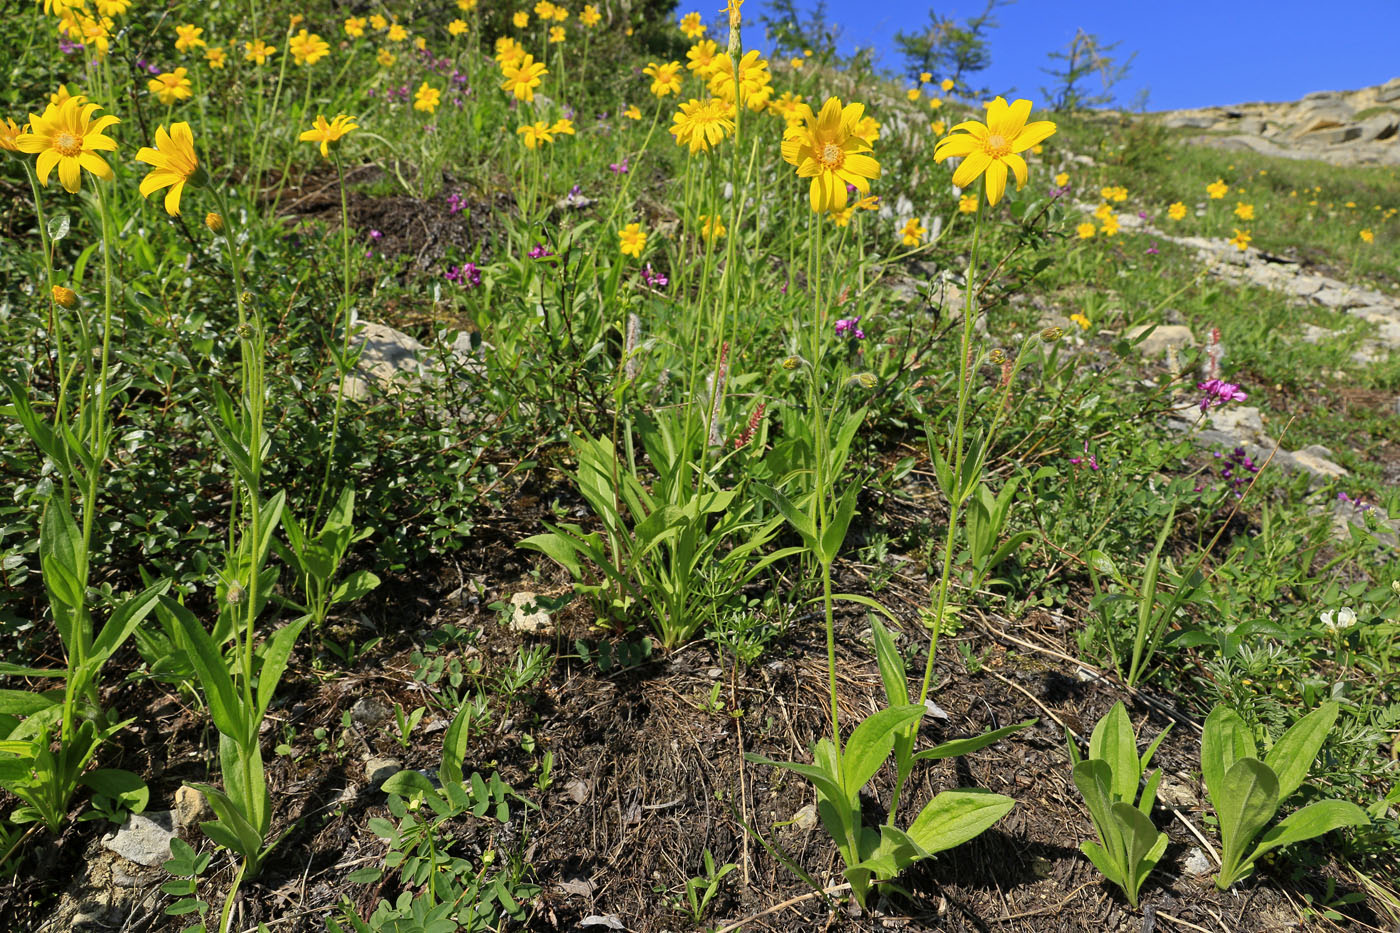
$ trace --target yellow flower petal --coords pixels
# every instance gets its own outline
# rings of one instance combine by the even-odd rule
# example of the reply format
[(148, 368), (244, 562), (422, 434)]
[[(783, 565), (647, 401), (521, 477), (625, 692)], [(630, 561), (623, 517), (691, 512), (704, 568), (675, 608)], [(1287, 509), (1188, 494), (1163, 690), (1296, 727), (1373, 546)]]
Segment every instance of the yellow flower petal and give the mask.
[(1051, 135), (1056, 132), (1056, 124), (1050, 121), (1038, 121), (1025, 126), (1013, 141), (1011, 147), (1013, 152), (1023, 152), (1040, 143)]
[(984, 151), (974, 151), (967, 156), (954, 173), (952, 184), (959, 188), (967, 188), (988, 166), (992, 160)]
[(1002, 161), (998, 159), (991, 161), (986, 170), (986, 190), (989, 204), (994, 206), (1002, 197), (1005, 191), (1007, 175), (1007, 165)]
[(1002, 159), (1010, 167), (1014, 173), (1017, 181), (1017, 190), (1021, 188), (1028, 182), (1028, 168), (1026, 162), (1021, 156), (1014, 154), (1009, 154)]

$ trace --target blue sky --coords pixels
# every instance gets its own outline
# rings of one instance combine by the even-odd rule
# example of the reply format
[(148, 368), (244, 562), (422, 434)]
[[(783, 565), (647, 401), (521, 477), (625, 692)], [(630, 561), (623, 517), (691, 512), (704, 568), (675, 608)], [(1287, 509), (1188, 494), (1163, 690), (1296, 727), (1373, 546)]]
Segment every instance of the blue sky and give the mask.
[[(1395, 50), (1400, 31), (1400, 0), (1333, 0), (1326, 2), (1234, 0), (1020, 0), (995, 12), (1000, 26), (991, 33), (991, 65), (979, 82), (1000, 93), (1012, 92), (1039, 102), (1050, 79), (1039, 70), (1048, 65), (1047, 52), (1067, 44), (1079, 27), (1107, 42), (1120, 41), (1119, 54), (1138, 52), (1127, 80), (1117, 90), (1120, 104), (1129, 105), (1142, 88), (1149, 89), (1149, 110), (1175, 109), (1263, 100), (1296, 100), (1310, 91), (1351, 89), (1381, 83), (1400, 75), (1400, 57)], [(902, 63), (892, 43), (895, 31), (910, 31), (927, 23), (928, 0), (828, 0), (829, 17), (843, 28), (839, 47), (874, 46), (881, 54), (880, 64), (893, 70)], [(961, 20), (982, 12), (983, 2), (938, 3), (938, 13)], [(750, 0), (742, 7), (746, 22), (755, 22), (765, 0)], [(682, 1), (681, 12), (700, 7), (708, 18), (716, 0)], [(766, 48), (760, 29), (745, 30), (746, 47)]]

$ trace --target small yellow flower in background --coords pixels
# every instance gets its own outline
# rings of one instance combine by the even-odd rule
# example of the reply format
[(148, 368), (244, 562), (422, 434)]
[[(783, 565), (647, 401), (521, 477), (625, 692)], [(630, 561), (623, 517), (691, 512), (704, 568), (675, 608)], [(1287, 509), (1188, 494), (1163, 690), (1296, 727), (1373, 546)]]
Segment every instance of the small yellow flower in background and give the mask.
[(1110, 204), (1106, 203), (1102, 203), (1095, 209), (1094, 216), (1100, 220), (1104, 220), (1113, 215), (1113, 210)]
[(932, 132), (936, 136), (942, 136), (946, 130), (946, 125), (944, 121), (940, 120), (936, 120), (931, 123), (930, 127)]
[(855, 209), (853, 205), (833, 212), (830, 215), (835, 226), (844, 228), (848, 226)]
[(456, 4), (459, 10), (463, 12), (470, 12), (476, 8), (478, 4), (478, 0), (456, 0)]
[(629, 255), (635, 258), (639, 258), (646, 244), (647, 234), (641, 230), (640, 223), (631, 223), (619, 232), (620, 244), (620, 252), (625, 255)]
[(906, 94), (907, 99), (912, 102), (918, 100), (921, 95), (921, 90), (917, 87), (907, 89)]
[(93, 121), (92, 116), (101, 107), (95, 103), (84, 103), (72, 96), (60, 106), (47, 108), (42, 116), (30, 113), (29, 131), (14, 140), (19, 151), (37, 155), (36, 171), (41, 183), (47, 186), (50, 173), (57, 166), (60, 184), (71, 194), (80, 190), (81, 169), (86, 169), (99, 178), (111, 181), (114, 173), (97, 151), (116, 151), (117, 142), (103, 133), (106, 128), (120, 122), (116, 116), (106, 115)]
[(880, 200), (879, 195), (867, 195), (856, 201), (852, 208), (861, 210), (874, 211), (878, 210), (880, 205)]
[(1056, 131), (1056, 125), (1049, 121), (1026, 122), (1032, 108), (1030, 100), (1021, 99), (1010, 105), (1001, 97), (997, 97), (987, 107), (987, 122), (966, 121), (953, 127), (953, 132), (938, 143), (935, 149), (935, 161), (941, 162), (950, 157), (962, 157), (962, 162), (955, 171), (952, 182), (955, 187), (965, 188), (985, 172), (985, 188), (989, 204), (994, 206), (1004, 195), (1008, 169), (1015, 174), (1018, 191), (1027, 182), (1028, 171), (1024, 158), (1018, 154), (1041, 142)]
[(70, 93), (65, 84), (60, 84), (56, 91), (52, 92), (49, 98), (49, 104), (56, 107), (60, 106), (70, 99), (74, 99), (81, 103), (85, 103), (87, 100), (86, 95), (80, 94), (75, 95)]
[(1087, 222), (1082, 222), (1076, 228), (1077, 234), (1080, 239), (1088, 239), (1095, 236), (1097, 229), (1094, 224)]
[(587, 28), (591, 28), (595, 26), (600, 22), (602, 18), (596, 6), (591, 4), (587, 4), (579, 15), (580, 23)]
[(820, 213), (843, 209), (847, 202), (847, 185), (853, 186), (862, 195), (869, 195), (869, 180), (880, 176), (880, 164), (870, 155), (871, 145), (856, 132), (864, 116), (864, 104), (854, 103), (843, 106), (838, 98), (830, 96), (816, 116), (807, 110), (801, 123), (793, 123), (787, 127), (782, 145), (783, 160), (796, 167), (799, 178), (810, 178), (809, 201), (813, 211)]
[(27, 126), (17, 125), (11, 118), (0, 119), (0, 149), (13, 152), (20, 152), (19, 148), (16, 142), (17, 138), (27, 130)]
[(736, 66), (727, 53), (720, 53), (716, 55), (710, 69), (708, 81), (710, 93), (734, 102), (736, 90), (736, 72), (739, 96), (745, 106), (756, 112), (762, 111), (772, 97), (771, 74), (768, 61), (756, 50), (750, 50), (743, 55)]
[(978, 199), (976, 195), (965, 195), (960, 196), (958, 206), (959, 212), (969, 214), (977, 212), (979, 204)]
[(643, 69), (643, 73), (653, 79), (650, 88), (651, 93), (659, 98), (672, 94), (679, 94), (681, 87), (680, 64), (677, 60), (666, 64), (651, 62)]
[(1110, 214), (1102, 219), (1101, 226), (1101, 232), (1106, 236), (1114, 236), (1120, 231), (1120, 224), (1117, 215)]
[(1255, 216), (1254, 207), (1251, 203), (1237, 202), (1233, 212), (1240, 220), (1252, 220)]
[(187, 76), (188, 70), (183, 67), (178, 67), (174, 71), (160, 74), (148, 81), (148, 90), (159, 98), (162, 104), (170, 106), (180, 100), (189, 99), (192, 95), (192, 83)]
[(943, 103), (942, 99), (938, 97), (934, 97), (929, 99), (929, 106), (931, 110), (936, 110), (942, 107)]
[(96, 0), (95, 5), (99, 14), (105, 17), (114, 17), (124, 15), (128, 10), (130, 6), (130, 0)]
[(289, 39), (288, 48), (294, 59), (294, 63), (300, 66), (308, 66), (314, 64), (329, 55), (330, 49), (329, 44), (317, 34), (311, 33), (303, 29)]
[(686, 54), (688, 60), (687, 69), (695, 72), (702, 78), (708, 80), (712, 73), (718, 51), (717, 43), (713, 40), (702, 39), (694, 44)]
[(682, 31), (687, 38), (694, 39), (704, 35), (707, 30), (707, 26), (701, 22), (701, 14), (697, 12), (691, 12), (684, 15), (680, 22), (680, 27)]
[(78, 296), (72, 289), (59, 285), (52, 286), (51, 292), (54, 302), (66, 309), (70, 310), (76, 307), (78, 303)]
[(795, 57), (789, 60), (789, 65), (792, 69), (797, 70), (805, 67), (805, 59), (801, 57)]
[(814, 53), (812, 49), (808, 48), (804, 48), (803, 53), (804, 57), (808, 57), (808, 58), (812, 57)]
[(1229, 240), (1229, 243), (1241, 251), (1245, 251), (1248, 247), (1252, 239), (1252, 237), (1248, 230), (1234, 229), (1234, 237)]
[(533, 7), (535, 14), (542, 20), (548, 20), (552, 18), (554, 9), (554, 4), (548, 0), (538, 0)]
[(205, 54), (207, 63), (210, 68), (216, 70), (221, 70), (225, 67), (226, 59), (226, 54), (224, 49), (220, 47), (208, 48)]
[(527, 53), (517, 60), (503, 63), (502, 70), (505, 80), (501, 85), (502, 89), (512, 94), (519, 100), (532, 102), (534, 98), (534, 89), (542, 83), (542, 77), (549, 73), (543, 62), (536, 62), (531, 54)]
[(387, 40), (394, 42), (400, 42), (404, 41), (408, 38), (408, 34), (405, 28), (399, 23), (393, 23), (389, 28), (387, 32)]
[(920, 72), (919, 79), (920, 84), (926, 84), (930, 82), (932, 78), (932, 73), (924, 71), (926, 72)]
[(503, 36), (496, 39), (495, 44), (495, 59), (502, 68), (509, 62), (518, 61), (526, 54), (522, 46), (512, 38), (507, 36)]
[(221, 233), (224, 228), (224, 221), (221, 215), (215, 212), (208, 212), (204, 221), (206, 228), (215, 234)]
[(357, 38), (365, 36), (364, 35), (367, 22), (365, 18), (352, 16), (345, 19), (343, 26), (345, 34), (352, 38)]
[(1170, 219), (1178, 221), (1183, 219), (1188, 211), (1185, 204), (1179, 201), (1172, 204), (1168, 207), (1168, 215)]
[(1353, 201), (1347, 201), (1344, 206), (1349, 209), (1353, 209), (1356, 207), (1356, 203)]
[(1368, 244), (1372, 243), (1374, 240), (1374, 233), (1369, 229), (1363, 229), (1359, 231), (1359, 236), (1362, 241)]
[(554, 139), (551, 126), (547, 121), (537, 121), (532, 124), (524, 125), (517, 128), (517, 134), (522, 137), (522, 141), (527, 149), (534, 150), (542, 144), (552, 143)]
[(387, 28), (388, 24), (388, 20), (381, 14), (374, 14), (369, 17), (370, 26), (377, 31), (381, 31)]
[(205, 42), (200, 38), (204, 30), (191, 24), (176, 25), (177, 38), (175, 42), (175, 49), (181, 52), (204, 46)]
[(701, 237), (707, 241), (726, 236), (727, 229), (723, 224), (721, 220), (718, 216), (705, 215), (699, 215), (698, 219), (701, 224)]
[(386, 48), (380, 48), (376, 54), (376, 61), (381, 66), (387, 68), (393, 65), (396, 61), (396, 56)]
[(566, 39), (566, 30), (560, 26), (554, 26), (550, 28), (548, 41), (553, 44), (563, 43)]
[[(555, 135), (577, 135), (571, 118), (559, 118), (550, 128), (550, 132)], [(556, 9), (565, 9), (562, 7), (556, 7)]]
[(635, 105), (628, 105), (624, 111), (623, 116), (629, 119), (636, 120), (640, 120), (642, 116), (640, 109)]
[(164, 200), (164, 206), (170, 216), (179, 216), (181, 195), (186, 182), (200, 170), (190, 126), (185, 122), (172, 123), (169, 133), (163, 125), (156, 130), (156, 148), (142, 147), (136, 155), (136, 160), (151, 165), (152, 169), (142, 181), (139, 188), (141, 195), (146, 197), (163, 188), (169, 188)]
[(292, 14), (289, 19), (289, 29), (294, 29), (305, 20), (305, 16), (299, 13), (297, 14)]
[(1075, 313), (1070, 316), (1070, 321), (1080, 326), (1081, 330), (1087, 330), (1091, 327), (1091, 322), (1086, 316), (1081, 313)]
[(524, 11), (517, 11), (512, 18), (513, 25), (517, 28), (523, 29), (528, 26), (530, 17), (528, 13)]
[(632, 26), (628, 26), (625, 30), (625, 35), (629, 37), (633, 36), (634, 32), (634, 28)]
[(431, 86), (425, 81), (420, 85), (415, 94), (414, 109), (432, 114), (441, 102), (441, 91)]
[(726, 0), (726, 6), (719, 11), (727, 14), (727, 20), (731, 31), (738, 29), (742, 24), (741, 9), (744, 0)]
[(1062, 188), (1068, 185), (1070, 178), (1067, 173), (1061, 172), (1056, 175), (1054, 179), (1054, 183), (1056, 187)]
[(920, 246), (927, 232), (921, 223), (919, 218), (915, 217), (906, 222), (900, 232), (903, 245), (913, 247)]
[(941, 90), (945, 93), (949, 92), (955, 87), (955, 82), (951, 79), (944, 79), (940, 84)]
[(328, 158), (328, 147), (331, 142), (336, 142), (351, 131), (360, 128), (352, 121), (356, 118), (343, 114), (339, 114), (328, 123), (324, 115), (318, 114), (314, 122), (312, 129), (302, 132), (299, 137), (299, 141), (318, 143), (323, 158)]
[(468, 24), (463, 20), (459, 18), (451, 21), (447, 27), (450, 35), (455, 37), (463, 34), (468, 31)]
[(276, 53), (276, 48), (267, 44), (261, 38), (244, 43), (244, 57), (246, 61), (259, 65), (264, 65), (269, 57)]
[(1223, 199), (1229, 190), (1229, 186), (1223, 182), (1223, 178), (1207, 185), (1206, 189), (1208, 194), (1211, 199)]
[(560, 23), (567, 21), (569, 13), (566, 7), (562, 5), (557, 5), (553, 8), (552, 17), (555, 22)]
[(687, 146), (692, 155), (702, 151), (708, 151), (721, 142), (735, 129), (735, 109), (733, 104), (720, 98), (711, 98), (703, 101), (695, 99), (682, 103), (674, 116), (670, 131), (679, 146)]

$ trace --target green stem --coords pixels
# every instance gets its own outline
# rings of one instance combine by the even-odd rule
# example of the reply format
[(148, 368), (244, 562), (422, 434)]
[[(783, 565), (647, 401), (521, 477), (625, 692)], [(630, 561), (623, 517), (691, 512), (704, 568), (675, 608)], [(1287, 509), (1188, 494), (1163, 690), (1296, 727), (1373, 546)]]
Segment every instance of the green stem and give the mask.
[(337, 148), (335, 161), (340, 190), (342, 241), (342, 301), (335, 320), (342, 323), (343, 335), (340, 357), (338, 361), (339, 376), (328, 449), (321, 488), (313, 514), (312, 529), (319, 524), (320, 511), (328, 490), (342, 412), (350, 349), (351, 322), (351, 281), (350, 238), (348, 220), (348, 205), (342, 159)]

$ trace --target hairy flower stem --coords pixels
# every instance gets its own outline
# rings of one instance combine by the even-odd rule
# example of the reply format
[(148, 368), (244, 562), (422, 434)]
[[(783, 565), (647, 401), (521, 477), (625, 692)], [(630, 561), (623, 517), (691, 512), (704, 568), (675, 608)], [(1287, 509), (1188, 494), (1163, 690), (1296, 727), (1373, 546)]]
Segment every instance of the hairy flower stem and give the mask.
[(329, 487), (343, 405), (345, 384), (349, 370), (350, 342), (352, 322), (351, 317), (351, 282), (350, 237), (348, 221), (348, 205), (342, 159), (337, 148), (335, 160), (340, 191), (342, 246), (342, 300), (334, 320), (342, 324), (343, 336), (340, 354), (337, 361), (338, 375), (338, 384), (323, 478), (309, 528), (313, 529), (319, 525), (321, 508)]

